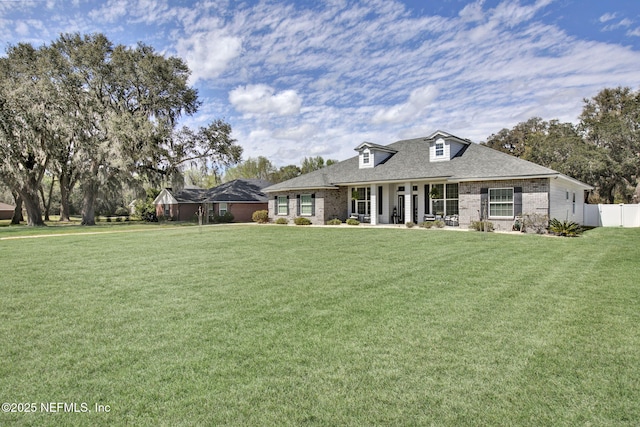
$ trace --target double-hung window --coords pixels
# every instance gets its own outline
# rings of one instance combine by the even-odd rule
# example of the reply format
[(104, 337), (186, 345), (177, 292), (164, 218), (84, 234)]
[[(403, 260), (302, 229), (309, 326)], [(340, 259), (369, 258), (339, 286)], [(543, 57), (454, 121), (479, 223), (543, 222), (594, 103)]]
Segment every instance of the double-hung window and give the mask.
[(222, 216), (226, 214), (228, 210), (228, 206), (226, 202), (220, 202), (219, 205), (219, 215)]
[(288, 215), (288, 197), (286, 196), (278, 196), (277, 201), (277, 215)]
[(305, 216), (311, 216), (313, 213), (313, 203), (312, 196), (309, 194), (304, 194), (300, 196), (300, 215)]
[(495, 188), (493, 189), (489, 189), (489, 216), (496, 218), (512, 218), (514, 215), (514, 188)]

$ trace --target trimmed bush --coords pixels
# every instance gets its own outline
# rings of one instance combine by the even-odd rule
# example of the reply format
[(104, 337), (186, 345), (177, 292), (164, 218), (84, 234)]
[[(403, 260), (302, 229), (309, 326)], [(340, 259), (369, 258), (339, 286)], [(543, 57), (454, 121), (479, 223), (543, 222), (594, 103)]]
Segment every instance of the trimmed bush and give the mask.
[(407, 228), (413, 228), (416, 224), (414, 222), (410, 221), (408, 222), (406, 222), (405, 225)]
[(434, 223), (434, 221), (424, 221), (419, 224), (419, 227), (429, 229), (433, 227)]
[(257, 210), (259, 211), (255, 211), (252, 215), (252, 220), (255, 222), (262, 224), (267, 223), (269, 219), (267, 210)]
[(354, 225), (355, 226), (360, 224), (361, 223), (357, 220), (352, 218), (350, 218), (346, 220), (346, 224), (350, 225)]
[(233, 222), (234, 218), (235, 217), (231, 214), (232, 213), (228, 211), (224, 213), (226, 214), (220, 215), (213, 215), (212, 220), (213, 223), (229, 223)]
[(445, 222), (441, 220), (438, 220), (434, 221), (434, 226), (438, 228), (441, 228), (445, 227)]
[(469, 228), (474, 230), (477, 231), (485, 231), (485, 227), (487, 231), (492, 231), (494, 230), (493, 225), (493, 223), (488, 221), (472, 221), (469, 227)]
[(288, 224), (288, 220), (286, 218), (280, 217), (281, 218), (277, 218), (275, 222), (277, 224), (284, 225)]
[(342, 221), (340, 219), (336, 218), (334, 219), (328, 220), (326, 224), (329, 225), (341, 225), (342, 223)]
[(307, 218), (303, 217), (298, 217), (294, 219), (294, 223), (297, 225), (311, 225), (311, 221)]

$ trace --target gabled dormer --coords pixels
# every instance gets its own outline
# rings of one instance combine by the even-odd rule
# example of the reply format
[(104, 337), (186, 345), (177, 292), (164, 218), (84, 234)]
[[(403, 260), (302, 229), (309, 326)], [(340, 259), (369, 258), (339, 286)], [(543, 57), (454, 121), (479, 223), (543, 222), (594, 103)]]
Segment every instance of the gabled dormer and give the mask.
[(468, 140), (459, 138), (453, 135), (441, 131), (437, 131), (426, 139), (429, 143), (429, 156), (430, 162), (448, 161), (452, 159), (472, 142)]
[(359, 169), (372, 168), (384, 162), (397, 152), (396, 150), (380, 145), (368, 142), (364, 142), (354, 149), (359, 153)]

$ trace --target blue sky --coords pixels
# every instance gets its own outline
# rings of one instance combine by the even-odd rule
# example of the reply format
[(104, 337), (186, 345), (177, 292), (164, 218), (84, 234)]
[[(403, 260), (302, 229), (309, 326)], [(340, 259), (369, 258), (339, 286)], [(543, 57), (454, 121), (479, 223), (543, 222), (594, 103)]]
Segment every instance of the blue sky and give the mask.
[(198, 89), (203, 105), (197, 115), (184, 119), (184, 124), (196, 127), (222, 117), (232, 125), (235, 137), (245, 150), (245, 157), (266, 156), (278, 166), (300, 163), (304, 156), (320, 156), (341, 160), (355, 155), (353, 149), (364, 141), (387, 144), (403, 138), (426, 136), (439, 129), (479, 143), (494, 133), (535, 116), (576, 123), (585, 99), (595, 95), (604, 87), (626, 86), (640, 90), (640, 0), (476, 0), (267, 1), (67, 0), (0, 0), (0, 40), (4, 46), (26, 41), (36, 45), (52, 42), (62, 32), (103, 33), (116, 44), (134, 45), (140, 40), (164, 54), (183, 57), (192, 71), (191, 84)]

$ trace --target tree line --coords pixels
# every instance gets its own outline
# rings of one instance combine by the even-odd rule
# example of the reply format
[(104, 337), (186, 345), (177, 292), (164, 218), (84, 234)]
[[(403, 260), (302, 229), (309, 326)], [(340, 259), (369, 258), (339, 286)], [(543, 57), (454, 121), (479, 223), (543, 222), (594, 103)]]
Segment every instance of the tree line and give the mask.
[(44, 225), (41, 198), (45, 200), (43, 183), (48, 179), (50, 201), (54, 181), (58, 181), (60, 200), (60, 219), (69, 220), (69, 198), (76, 187), (81, 192), (82, 224), (95, 225), (95, 208), (99, 196), (127, 187), (140, 189), (163, 182), (181, 183), (185, 167), (225, 168), (240, 162), (242, 149), (231, 137), (231, 126), (220, 119), (196, 130), (185, 127), (177, 128), (177, 122), (182, 116), (195, 114), (201, 104), (196, 90), (186, 83), (191, 72), (181, 58), (160, 56), (151, 46), (140, 43), (134, 47), (115, 45), (102, 34), (64, 34), (50, 44), (37, 47), (24, 43), (8, 47), (5, 57), (0, 58), (0, 180), (11, 192), (18, 206), (25, 205), (29, 225)]
[(292, 164), (277, 168), (270, 160), (263, 156), (255, 158), (250, 158), (234, 167), (227, 170), (224, 176), (224, 182), (240, 178), (253, 178), (265, 180), (275, 184), (331, 165), (338, 162), (332, 159), (325, 160), (322, 156), (306, 157), (305, 156), (300, 166)]
[(584, 106), (578, 124), (562, 123), (558, 120), (545, 121), (537, 116), (519, 124), (510, 129), (503, 129), (499, 132), (490, 136), (483, 144), (512, 155), (553, 169), (594, 186), (595, 189), (590, 196), (590, 202), (615, 203), (613, 202), (637, 203), (640, 193), (640, 91), (636, 92), (627, 87), (604, 88), (592, 99), (584, 99)]

